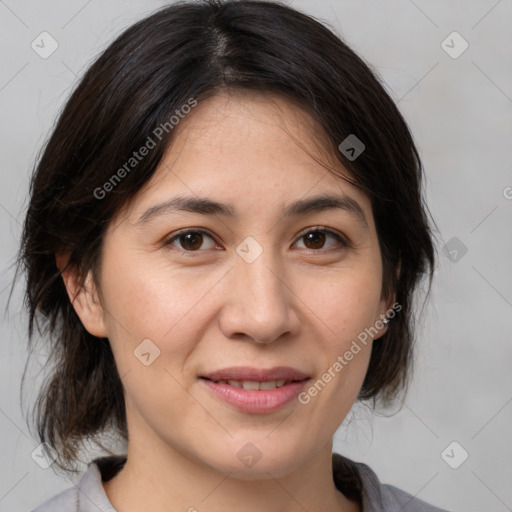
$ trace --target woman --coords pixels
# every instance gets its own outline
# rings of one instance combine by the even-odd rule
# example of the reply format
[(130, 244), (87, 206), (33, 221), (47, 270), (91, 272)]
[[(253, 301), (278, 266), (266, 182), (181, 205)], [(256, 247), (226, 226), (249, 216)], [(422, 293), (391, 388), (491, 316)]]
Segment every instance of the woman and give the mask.
[[(276, 2), (178, 2), (131, 26), (108, 47), (87, 72), (66, 105), (35, 169), (22, 241), (21, 261), (27, 274), (26, 298), (30, 313), (30, 336), (38, 318), (49, 337), (54, 369), (38, 399), (35, 415), (39, 439), (58, 468), (72, 472), (84, 440), (94, 440), (110, 454), (92, 461), (79, 483), (34, 510), (43, 511), (228, 511), (242, 508), (246, 511), (440, 511), (393, 486), (383, 485), (369, 467), (332, 453), (332, 436), (356, 400), (390, 403), (408, 385), (413, 334), (412, 299), (422, 277), (432, 278), (434, 250), (421, 190), (421, 162), (405, 121), (369, 67), (329, 30), (310, 17)], [(101, 434), (115, 434), (126, 444), (122, 454), (115, 455)]]

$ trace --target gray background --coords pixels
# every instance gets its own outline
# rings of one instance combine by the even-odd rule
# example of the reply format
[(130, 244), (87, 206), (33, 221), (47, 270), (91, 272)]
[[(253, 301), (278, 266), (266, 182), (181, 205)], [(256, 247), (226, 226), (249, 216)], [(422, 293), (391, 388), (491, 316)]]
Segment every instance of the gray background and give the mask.
[[(451, 511), (512, 511), (512, 443), (510, 437), (512, 418), (512, 345), (510, 335), (512, 312), (511, 234), (512, 204), (512, 113), (512, 2), (508, 0), (453, 1), (429, 0), (293, 0), (290, 4), (328, 22), (380, 75), (412, 129), (425, 166), (427, 201), (439, 228), (439, 262), (430, 302), (424, 313), (419, 334), (415, 378), (402, 409), (393, 416), (374, 415), (357, 405), (335, 436), (335, 450), (369, 464), (382, 479)], [(128, 25), (168, 2), (104, 0), (75, 1), (53, 0), (47, 2), (0, 0), (0, 46), (1, 164), (0, 211), (1, 247), (0, 308), (5, 309), (28, 188), (28, 174), (60, 108), (93, 57)], [(0, 403), (0, 511), (27, 511), (72, 483), (37, 465), (30, 455), (38, 443), (30, 436), (20, 405), (19, 388), (26, 351), (25, 321), (19, 285), (14, 292), (9, 313), (1, 318), (0, 372), (1, 378)], [(43, 59), (31, 49), (31, 43), (42, 31), (48, 31), (60, 46), (48, 59)], [(456, 59), (447, 54), (440, 43), (455, 30), (469, 43), (469, 48)], [(39, 378), (37, 364), (29, 371), (27, 391), (37, 390)], [(463, 448), (470, 456), (457, 470), (449, 467), (460, 461)], [(455, 440), (459, 444), (443, 458), (441, 454)], [(441, 252), (445, 242), (453, 253), (449, 258)], [(462, 47), (454, 40), (452, 51)], [(42, 352), (35, 360), (44, 361)]]

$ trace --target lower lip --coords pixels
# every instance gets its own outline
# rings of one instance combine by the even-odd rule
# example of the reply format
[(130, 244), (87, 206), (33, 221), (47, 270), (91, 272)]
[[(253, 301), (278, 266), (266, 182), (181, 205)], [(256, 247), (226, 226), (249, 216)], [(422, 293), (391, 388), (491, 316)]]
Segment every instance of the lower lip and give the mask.
[(210, 380), (201, 378), (201, 380), (213, 393), (239, 410), (246, 413), (257, 413), (261, 414), (274, 412), (292, 401), (301, 391), (304, 387), (308, 379), (301, 381), (293, 382), (272, 390), (247, 390), (226, 384), (218, 384)]

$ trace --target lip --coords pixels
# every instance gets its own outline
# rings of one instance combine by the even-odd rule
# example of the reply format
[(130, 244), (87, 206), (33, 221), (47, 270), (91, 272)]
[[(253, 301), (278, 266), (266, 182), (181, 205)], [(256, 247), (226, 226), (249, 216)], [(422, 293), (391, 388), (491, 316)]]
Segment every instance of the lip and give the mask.
[[(249, 367), (232, 367), (219, 370), (200, 376), (200, 382), (217, 397), (221, 399), (240, 411), (245, 413), (262, 414), (274, 412), (288, 404), (301, 392), (309, 378), (306, 374), (293, 368), (280, 366), (269, 369), (261, 369)], [(260, 382), (274, 380), (282, 380), (291, 381), (278, 388), (270, 390), (247, 390), (235, 387), (228, 384), (214, 382), (222, 380), (253, 381)]]

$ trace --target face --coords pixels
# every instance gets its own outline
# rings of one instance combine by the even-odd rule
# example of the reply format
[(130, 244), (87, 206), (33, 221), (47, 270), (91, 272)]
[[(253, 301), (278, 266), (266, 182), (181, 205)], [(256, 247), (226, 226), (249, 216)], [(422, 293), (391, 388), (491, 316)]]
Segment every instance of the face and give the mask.
[[(94, 335), (108, 337), (124, 387), (130, 443), (183, 456), (225, 473), (248, 479), (268, 474), (283, 476), (326, 447), (358, 395), (369, 363), (372, 342), (353, 344), (362, 331), (376, 324), (390, 306), (381, 296), (382, 280), (381, 257), (369, 197), (346, 181), (331, 174), (317, 159), (350, 176), (334, 156), (326, 154), (314, 138), (322, 129), (304, 112), (278, 97), (237, 95), (219, 95), (200, 103), (179, 125), (172, 145), (152, 179), (110, 225), (104, 240), (99, 277), (99, 296), (94, 299), (94, 286), (88, 288), (92, 294), (74, 303), (85, 326)], [(226, 211), (215, 205), (170, 204), (177, 197), (223, 203)], [(314, 198), (328, 195), (340, 200), (337, 208), (332, 201), (301, 208)], [(245, 462), (247, 455), (261, 457), (254, 467)]]

